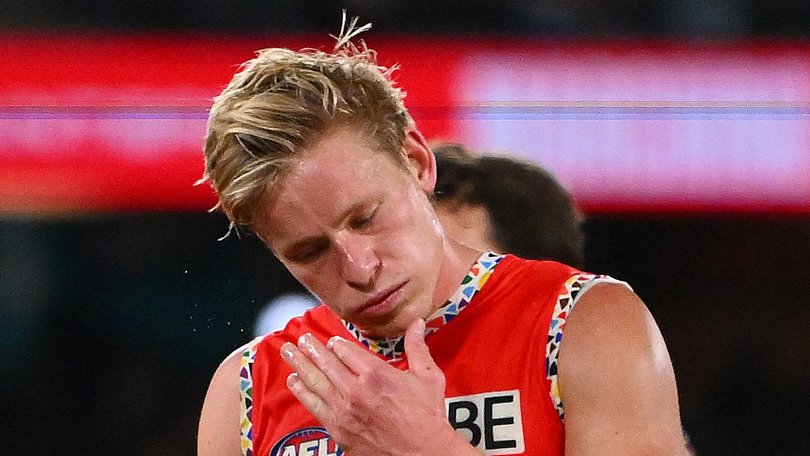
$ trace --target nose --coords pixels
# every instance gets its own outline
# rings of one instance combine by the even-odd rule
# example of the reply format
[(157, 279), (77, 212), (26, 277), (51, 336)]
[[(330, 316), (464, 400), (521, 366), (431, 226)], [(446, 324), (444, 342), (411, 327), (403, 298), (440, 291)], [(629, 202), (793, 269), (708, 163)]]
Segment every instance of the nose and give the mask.
[(352, 287), (358, 289), (367, 289), (373, 286), (374, 280), (380, 265), (380, 261), (373, 248), (371, 240), (361, 234), (351, 233), (342, 233), (342, 235), (336, 236), (335, 243), (339, 256), (339, 260), (340, 273), (343, 279)]

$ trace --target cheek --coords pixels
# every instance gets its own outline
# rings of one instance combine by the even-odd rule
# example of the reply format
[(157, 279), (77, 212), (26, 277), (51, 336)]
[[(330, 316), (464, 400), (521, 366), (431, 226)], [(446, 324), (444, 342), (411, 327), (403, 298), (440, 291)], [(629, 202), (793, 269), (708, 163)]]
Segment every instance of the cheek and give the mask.
[(441, 221), (435, 212), (430, 202), (425, 199), (422, 204), (421, 209), (421, 213), (424, 220), (424, 233), (427, 241), (432, 240), (437, 241), (440, 243), (445, 234), (445, 232), (442, 226)]
[(443, 210), (437, 210), (436, 214), (440, 224), (446, 235), (451, 238), (458, 240), (459, 233), (461, 230), (457, 223), (457, 219), (452, 214), (447, 211)]
[(441, 225), (430, 204), (423, 195), (411, 196), (396, 207), (390, 220), (390, 225), (382, 231), (389, 233), (385, 236), (384, 245), (394, 249), (407, 250), (413, 249), (422, 250), (432, 245), (440, 244), (443, 233)]
[(332, 300), (332, 291), (329, 287), (329, 283), (334, 283), (334, 280), (329, 281), (329, 276), (325, 266), (320, 266), (316, 268), (294, 267), (288, 267), (288, 269), (297, 281), (305, 287), (320, 300), (326, 302)]
[(443, 244), (444, 234), (440, 224), (431, 211), (422, 213), (414, 217), (404, 224), (396, 241), (387, 243), (393, 248), (398, 250), (400, 255), (418, 269), (426, 271), (432, 270), (438, 263), (435, 259), (440, 258)]

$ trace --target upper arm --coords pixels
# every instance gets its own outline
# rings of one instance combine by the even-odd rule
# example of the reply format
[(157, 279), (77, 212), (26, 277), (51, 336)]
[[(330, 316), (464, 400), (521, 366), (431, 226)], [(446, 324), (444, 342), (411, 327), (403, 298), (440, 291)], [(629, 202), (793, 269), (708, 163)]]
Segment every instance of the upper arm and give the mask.
[(559, 357), (559, 380), (566, 413), (566, 455), (613, 455), (656, 454), (677, 455), (686, 454), (681, 428), (675, 379), (667, 349), (656, 324), (643, 302), (629, 289), (619, 284), (601, 283), (594, 286), (581, 296), (567, 320)]
[(239, 373), (242, 349), (234, 352), (220, 364), (211, 381), (203, 405), (199, 424), (197, 448), (199, 456), (241, 456), (240, 428), (241, 398), (239, 387)]

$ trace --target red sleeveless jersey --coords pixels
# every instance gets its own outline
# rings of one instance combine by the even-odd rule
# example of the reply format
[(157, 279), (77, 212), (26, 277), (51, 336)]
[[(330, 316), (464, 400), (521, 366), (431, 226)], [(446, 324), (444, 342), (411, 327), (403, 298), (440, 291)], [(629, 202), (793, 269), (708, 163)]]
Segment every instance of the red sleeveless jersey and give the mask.
[[(463, 291), (467, 277), (458, 294), (472, 297), (461, 310), (459, 303), (451, 303), (441, 322), (427, 324), (434, 329), (425, 338), (435, 361), (446, 376), (446, 408), (451, 425), (484, 453), (496, 455), (526, 454), (539, 456), (564, 454), (564, 429), (556, 382), (556, 358), (565, 318), (580, 291), (588, 284), (603, 277), (583, 273), (556, 262), (523, 260), (510, 255), (485, 254), (496, 260), (474, 291)], [(286, 386), (286, 378), (292, 372), (279, 356), (282, 343), (295, 342), (303, 333), (310, 333), (323, 343), (336, 334), (363, 344), (351, 330), (328, 307), (320, 306), (289, 322), (284, 330), (267, 335), (248, 346), (243, 357), (242, 380), (243, 402), (242, 442), (244, 454), (266, 456), (338, 456), (343, 454), (319, 422), (295, 399)], [(407, 361), (401, 359), (388, 362), (399, 369), (407, 369)], [(481, 258), (472, 270), (481, 265)]]

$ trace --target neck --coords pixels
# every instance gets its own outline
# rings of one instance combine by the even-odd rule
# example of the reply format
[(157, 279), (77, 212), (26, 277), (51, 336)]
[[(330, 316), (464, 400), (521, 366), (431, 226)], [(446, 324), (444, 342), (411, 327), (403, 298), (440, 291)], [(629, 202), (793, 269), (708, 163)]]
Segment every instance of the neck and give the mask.
[[(424, 314), (408, 314), (408, 319), (422, 318), (427, 319), (443, 306), (457, 291), (464, 278), (469, 272), (473, 265), (483, 252), (463, 245), (446, 237), (442, 240), (441, 263), (438, 273), (438, 278), (431, 299), (431, 304), (429, 308), (419, 310)], [(367, 338), (376, 340), (397, 339), (403, 335), (406, 327), (401, 321), (394, 331), (384, 330), (370, 331), (364, 328), (356, 327), (359, 334)], [(406, 324), (411, 322), (406, 320)]]
[[(425, 336), (436, 331), (452, 320), (471, 303), (474, 298), (488, 280), (493, 270), (505, 256), (501, 254), (489, 253), (485, 255), (482, 253), (476, 260), (481, 260), (480, 264), (470, 268), (463, 278), (458, 281), (462, 284), (448, 300), (445, 304), (431, 313), (425, 323)], [(369, 334), (362, 334), (359, 328), (350, 323), (344, 322), (346, 329), (371, 350), (392, 360), (401, 358), (404, 354), (404, 337), (400, 335), (393, 337), (380, 337), (376, 338)], [(467, 256), (462, 254), (459, 259)]]
[(443, 242), (443, 250), (444, 254), (438, 282), (432, 300), (432, 306), (429, 314), (421, 317), (426, 318), (446, 303), (451, 298), (458, 288), (460, 283), (470, 270), (471, 267), (483, 252), (466, 246), (446, 237)]

